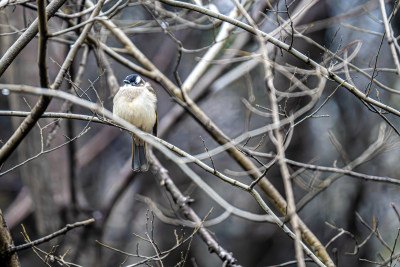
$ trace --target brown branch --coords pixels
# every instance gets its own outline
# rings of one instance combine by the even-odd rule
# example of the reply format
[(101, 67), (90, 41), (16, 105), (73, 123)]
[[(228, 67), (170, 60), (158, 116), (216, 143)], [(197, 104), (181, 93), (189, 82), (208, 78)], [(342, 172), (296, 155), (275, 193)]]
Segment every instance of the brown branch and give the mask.
[(63, 228), (53, 233), (41, 238), (31, 242), (21, 245), (17, 246), (13, 246), (8, 249), (8, 254), (18, 251), (30, 248), (49, 241), (61, 235), (63, 235), (69, 231), (75, 228), (88, 225), (94, 222), (96, 220), (93, 218), (84, 221), (78, 222), (72, 224), (68, 224)]
[(227, 251), (222, 247), (219, 244), (211, 235), (208, 231), (202, 224), (202, 220), (196, 213), (188, 204), (190, 200), (181, 193), (172, 180), (169, 175), (167, 169), (164, 168), (153, 153), (150, 151), (150, 169), (155, 175), (155, 176), (161, 185), (165, 186), (166, 190), (171, 194), (173, 200), (182, 212), (186, 218), (194, 222), (199, 229), (198, 232), (203, 240), (207, 245), (209, 249), (210, 253), (216, 253), (221, 260), (228, 266), (240, 266), (236, 264), (237, 260), (233, 257), (231, 253)]
[(14, 246), (12, 238), (6, 223), (3, 216), (1, 209), (0, 212), (0, 265), (6, 267), (16, 267), (20, 266), (20, 264), (16, 253), (10, 253), (8, 252), (9, 248)]
[(373, 225), (371, 226), (362, 218), (360, 214), (356, 211), (355, 213), (357, 217), (363, 225), (371, 231), (377, 238), (380, 242), (388, 251), (388, 252), (392, 253), (392, 249), (382, 237), (378, 229), (378, 223), (375, 218), (375, 215), (373, 218)]
[(395, 46), (392, 33), (392, 30), (389, 24), (386, 12), (386, 8), (385, 5), (384, 0), (380, 0), (379, 2), (384, 26), (387, 39), (392, 55), (393, 61), (396, 67), (397, 73), (397, 75), (400, 75), (400, 65), (399, 60)]
[(45, 88), (49, 88), (49, 82), (47, 68), (47, 59), (46, 61), (47, 53), (47, 36), (48, 32), (47, 27), (47, 20), (46, 5), (45, 7), (46, 2), (42, 0), (37, 0), (38, 12), (37, 10), (39, 23), (38, 27), (39, 33), (38, 56), (39, 78), (41, 87)]
[[(46, 112), (41, 115), (41, 118), (55, 118), (72, 119), (86, 121), (90, 121), (96, 123), (101, 123), (107, 125), (112, 125), (116, 126), (114, 124), (103, 119), (100, 119), (91, 115), (77, 114), (73, 113), (51, 112)], [(8, 111), (0, 110), (0, 116), (10, 116), (21, 117), (25, 117), (29, 116), (31, 112), (23, 111)]]

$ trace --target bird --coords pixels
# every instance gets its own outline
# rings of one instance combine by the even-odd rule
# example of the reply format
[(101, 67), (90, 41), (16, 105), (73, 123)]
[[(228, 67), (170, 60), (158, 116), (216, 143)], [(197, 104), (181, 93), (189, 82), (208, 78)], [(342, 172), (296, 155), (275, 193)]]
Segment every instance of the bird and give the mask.
[[(149, 83), (144, 81), (142, 77), (137, 74), (130, 74), (123, 81), (124, 84), (120, 87), (113, 99), (113, 115), (123, 119), (129, 122), (141, 130), (148, 133), (152, 132), (153, 135), (157, 136), (158, 115), (157, 114), (157, 99), (155, 91)], [(145, 141), (132, 133), (132, 169), (136, 172), (147, 171), (149, 167), (147, 153), (147, 147)]]

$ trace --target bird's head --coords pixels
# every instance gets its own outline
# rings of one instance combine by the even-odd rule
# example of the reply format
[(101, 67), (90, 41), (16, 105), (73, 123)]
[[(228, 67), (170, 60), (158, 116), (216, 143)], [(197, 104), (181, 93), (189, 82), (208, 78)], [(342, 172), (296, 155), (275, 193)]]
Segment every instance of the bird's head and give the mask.
[(145, 81), (137, 74), (131, 74), (126, 77), (123, 82), (127, 85), (132, 86), (141, 86), (145, 85)]

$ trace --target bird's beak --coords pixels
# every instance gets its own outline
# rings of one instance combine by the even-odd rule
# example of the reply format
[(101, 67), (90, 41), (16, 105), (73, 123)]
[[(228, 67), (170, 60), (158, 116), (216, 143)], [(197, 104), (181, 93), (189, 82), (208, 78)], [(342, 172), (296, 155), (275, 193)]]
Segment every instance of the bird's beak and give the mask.
[(131, 83), (127, 80), (122, 81), (126, 84), (130, 84)]

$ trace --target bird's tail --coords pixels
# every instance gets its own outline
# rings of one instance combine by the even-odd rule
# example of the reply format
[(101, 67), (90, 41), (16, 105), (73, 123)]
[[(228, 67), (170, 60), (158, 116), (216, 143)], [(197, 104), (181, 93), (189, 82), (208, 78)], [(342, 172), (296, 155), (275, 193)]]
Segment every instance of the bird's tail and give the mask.
[(139, 172), (142, 171), (147, 171), (149, 167), (147, 157), (147, 150), (146, 143), (142, 142), (136, 142), (133, 138), (132, 151), (132, 167), (133, 171)]

